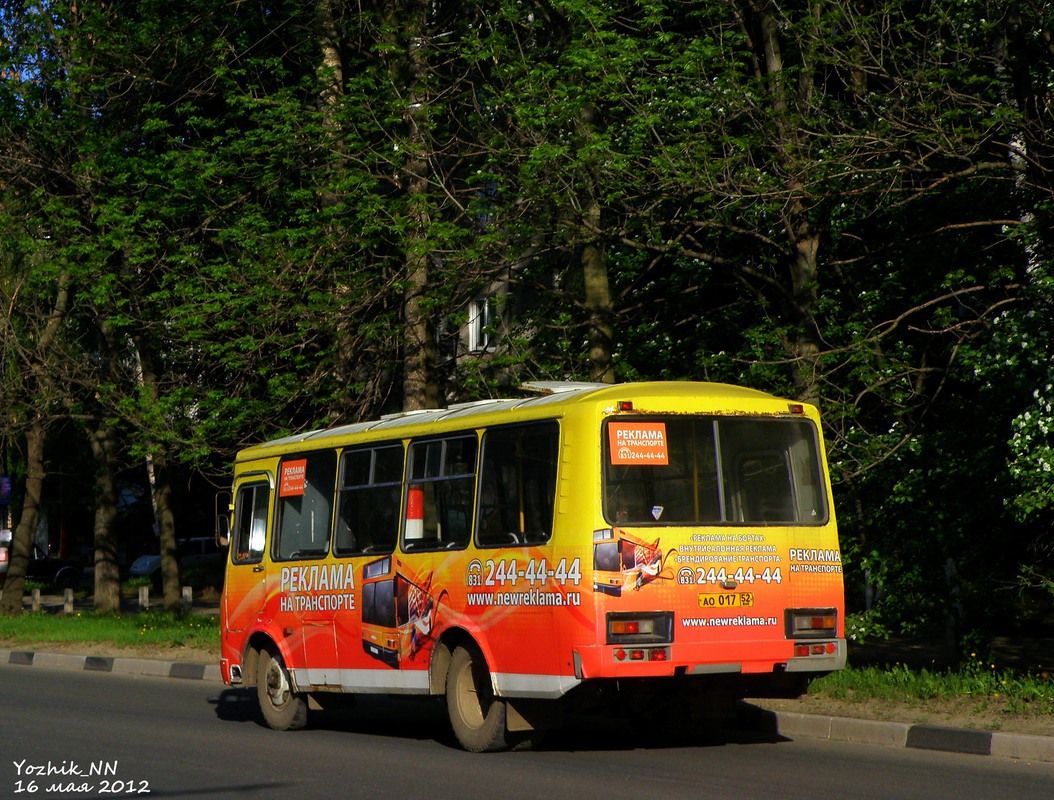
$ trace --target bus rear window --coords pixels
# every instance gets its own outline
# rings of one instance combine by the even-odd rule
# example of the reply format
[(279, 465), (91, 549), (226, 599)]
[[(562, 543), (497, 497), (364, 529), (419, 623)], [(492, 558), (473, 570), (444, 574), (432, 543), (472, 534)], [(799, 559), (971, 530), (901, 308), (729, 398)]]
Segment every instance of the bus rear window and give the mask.
[(816, 525), (826, 523), (828, 516), (824, 484), (821, 475), (817, 432), (809, 419), (677, 417), (615, 418), (605, 422), (604, 501), (605, 518), (613, 525), (714, 525), (725, 524)]

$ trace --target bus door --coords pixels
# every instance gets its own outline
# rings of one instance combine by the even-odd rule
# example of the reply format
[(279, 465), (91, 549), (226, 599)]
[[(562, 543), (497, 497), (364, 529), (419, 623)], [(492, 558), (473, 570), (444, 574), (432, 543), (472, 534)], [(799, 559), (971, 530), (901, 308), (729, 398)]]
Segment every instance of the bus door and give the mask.
[(268, 597), (277, 599), (275, 622), (277, 629), (292, 631), (289, 642), (295, 661), (293, 669), (306, 671), (306, 681), (312, 685), (340, 685), (335, 631), (337, 615), (352, 613), (355, 607), (353, 569), (350, 562), (328, 560), (336, 468), (336, 451), (325, 450), (304, 455), (283, 458), (279, 468), (278, 492), (271, 555), (274, 566), (268, 574)]
[(392, 554), (396, 547), (400, 523), (404, 451), (401, 443), (379, 443), (345, 450), (342, 454), (333, 550), (337, 557), (359, 565), (362, 573), (354, 575), (357, 591), (355, 616), (338, 616), (336, 635), (339, 655), (344, 664), (363, 664), (362, 652), (391, 666), (397, 666), (399, 649), (395, 640), (396, 588)]
[[(225, 579), (223, 598), (225, 630), (238, 635), (254, 625), (264, 612), (266, 597), (264, 557), (272, 488), (269, 475), (261, 473), (245, 475), (235, 487), (234, 521), (230, 544), (230, 562)], [(240, 663), (240, 654), (232, 654), (236, 663)]]

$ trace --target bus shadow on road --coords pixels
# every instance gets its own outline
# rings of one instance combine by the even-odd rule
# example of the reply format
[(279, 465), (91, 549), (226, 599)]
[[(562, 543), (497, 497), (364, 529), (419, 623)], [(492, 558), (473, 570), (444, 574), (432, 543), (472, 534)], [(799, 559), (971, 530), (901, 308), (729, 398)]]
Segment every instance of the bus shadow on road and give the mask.
[[(545, 732), (531, 749), (544, 752), (607, 751), (688, 747), (717, 747), (735, 744), (768, 744), (789, 741), (778, 734), (775, 714), (744, 703), (735, 715), (720, 724), (714, 721), (695, 724), (672, 725), (665, 721), (602, 713), (568, 714), (561, 727)], [(460, 749), (451, 729), (443, 699), (432, 697), (400, 697), (377, 695), (347, 695), (327, 709), (311, 711), (308, 721), (308, 729), (421, 741), (430, 740), (444, 747)], [(266, 727), (253, 689), (229, 688), (222, 691), (215, 702), (216, 717), (224, 722), (253, 724)]]
[(548, 751), (580, 751), (585, 750), (608, 751), (644, 749), (706, 748), (748, 744), (770, 744), (789, 741), (777, 733), (775, 724), (752, 714), (738, 713), (732, 717), (691, 722), (665, 719), (643, 719), (631, 716), (596, 714), (577, 715), (569, 717), (561, 728), (547, 733), (536, 749)]
[(248, 689), (226, 689), (220, 693), (215, 703), (215, 710), (217, 718), (226, 722), (256, 722), (263, 723), (255, 692)]
[[(430, 739), (456, 748), (456, 741), (450, 728), (442, 698), (426, 697), (398, 697), (378, 695), (334, 695), (326, 696), (327, 708), (310, 711), (307, 728), (317, 730), (328, 730), (417, 740)], [(251, 723), (266, 727), (254, 689), (228, 688), (220, 693), (214, 705), (217, 718), (224, 722)]]

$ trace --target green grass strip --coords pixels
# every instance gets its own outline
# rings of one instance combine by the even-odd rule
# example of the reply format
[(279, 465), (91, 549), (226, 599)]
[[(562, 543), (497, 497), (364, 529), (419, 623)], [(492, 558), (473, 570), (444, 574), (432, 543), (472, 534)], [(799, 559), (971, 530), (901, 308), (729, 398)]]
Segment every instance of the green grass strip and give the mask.
[(878, 701), (908, 703), (945, 698), (958, 698), (982, 701), (999, 701), (1010, 713), (1054, 714), (1054, 682), (1050, 675), (1030, 675), (998, 668), (995, 664), (974, 655), (956, 670), (912, 669), (902, 664), (884, 668), (875, 667), (847, 668), (814, 681), (810, 686), (809, 693), (850, 702)]
[(183, 647), (219, 651), (219, 626), (217, 617), (195, 614), (184, 614), (160, 611), (145, 611), (138, 613), (121, 615), (80, 612), (71, 614), (27, 613), (11, 617), (0, 616), (0, 645), (9, 648), (15, 645), (27, 643), (39, 644), (107, 643), (122, 647)]

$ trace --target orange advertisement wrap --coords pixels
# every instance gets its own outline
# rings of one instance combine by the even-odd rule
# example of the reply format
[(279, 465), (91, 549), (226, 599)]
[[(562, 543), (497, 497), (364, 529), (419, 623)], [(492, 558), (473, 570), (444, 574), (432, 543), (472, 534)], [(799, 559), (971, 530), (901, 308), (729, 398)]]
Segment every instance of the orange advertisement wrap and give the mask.
[[(786, 635), (786, 612), (788, 608), (841, 607), (843, 598), (841, 558), (838, 548), (790, 548), (786, 529), (771, 529), (754, 532), (727, 530), (700, 531), (666, 530), (661, 537), (643, 539), (636, 533), (617, 528), (600, 532), (594, 547), (618, 548), (618, 569), (595, 570), (594, 577), (599, 618), (605, 613), (670, 609), (675, 628), (669, 662), (639, 664), (637, 675), (672, 674), (673, 667), (694, 667), (735, 662), (742, 665), (742, 672), (765, 672), (793, 657), (793, 643)], [(604, 663), (606, 654), (598, 653), (592, 667), (602, 674), (610, 674)]]
[[(432, 650), (442, 631), (451, 627), (468, 630), (486, 644), (487, 654), (504, 672), (528, 674), (560, 674), (556, 649), (522, 646), (527, 641), (555, 641), (561, 626), (591, 639), (594, 630), (590, 591), (584, 584), (580, 559), (553, 561), (540, 551), (524, 551), (518, 559), (469, 558), (437, 553), (415, 559), (413, 567), (398, 559), (396, 570), (373, 580), (361, 578), (367, 567), (359, 558), (338, 584), (321, 585), (338, 564), (322, 563), (302, 572), (295, 568), (276, 568), (279, 575), (293, 571), (293, 577), (268, 578), (266, 596), (262, 586), (237, 574), (226, 590), (229, 605), (246, 609), (263, 629), (275, 632), (282, 642), (287, 666), (295, 673), (311, 674), (310, 685), (342, 686), (348, 691), (424, 689)], [(224, 658), (239, 662), (242, 636), (224, 635)], [(418, 673), (418, 680), (397, 673)], [(387, 603), (382, 610), (373, 605)]]
[[(771, 671), (773, 662), (785, 662), (792, 654), (792, 642), (785, 637), (785, 609), (798, 606), (840, 608), (842, 601), (841, 559), (838, 548), (790, 548), (787, 531), (776, 529), (759, 533), (666, 531), (653, 539), (616, 527), (594, 540), (594, 548), (612, 545), (617, 551), (617, 569), (594, 569), (595, 553), (549, 548), (524, 549), (515, 553), (423, 554), (413, 559), (395, 558), (396, 568), (376, 579), (365, 578), (370, 566), (364, 559), (324, 562), (307, 566), (273, 566), (262, 603), (263, 586), (248, 573), (233, 574), (227, 590), (228, 603), (252, 613), (263, 607), (262, 619), (274, 630), (294, 629), (286, 641), (290, 667), (332, 670), (427, 670), (432, 646), (445, 628), (465, 628), (482, 641), (497, 670), (506, 673), (574, 674), (567, 659), (559, 656), (555, 644), (562, 641), (579, 654), (588, 678), (615, 675), (603, 640), (605, 613), (669, 609), (675, 627), (669, 661), (632, 664), (634, 675), (672, 675), (676, 668), (723, 662), (730, 658), (729, 646), (752, 643), (750, 650), (733, 652), (745, 671)], [(394, 584), (383, 592), (373, 591), (365, 611), (363, 595), (380, 580)], [(383, 614), (363, 620), (383, 597), (388, 606)], [(524, 642), (545, 642), (545, 647), (524, 647)]]

